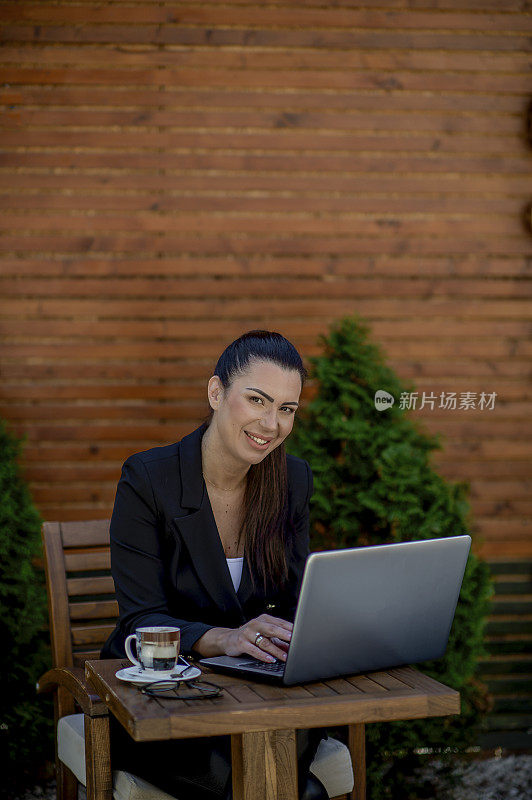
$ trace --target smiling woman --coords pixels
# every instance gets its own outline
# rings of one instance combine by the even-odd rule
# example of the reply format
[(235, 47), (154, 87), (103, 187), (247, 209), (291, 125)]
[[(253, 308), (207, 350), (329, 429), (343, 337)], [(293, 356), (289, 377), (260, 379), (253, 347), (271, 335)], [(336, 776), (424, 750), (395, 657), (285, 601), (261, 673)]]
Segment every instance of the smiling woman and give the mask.
[[(120, 611), (119, 623), (102, 651), (102, 657), (124, 657), (124, 640), (140, 626), (179, 626), (183, 653), (194, 655), (248, 655), (265, 662), (285, 661), (304, 567), (309, 550), (309, 502), (313, 488), (312, 474), (307, 461), (287, 454), (283, 445), (292, 430), (301, 390), (307, 374), (297, 349), (279, 333), (256, 330), (237, 338), (221, 355), (206, 388), (210, 411), (202, 425), (178, 443), (131, 456), (124, 465), (111, 522), (112, 569)], [(209, 799), (231, 798), (231, 760), (229, 736), (159, 744), (137, 744), (116, 726), (112, 735), (113, 766), (132, 771), (180, 798)], [(328, 797), (323, 785), (308, 770), (323, 732), (316, 730), (298, 732), (299, 795), (306, 800)]]

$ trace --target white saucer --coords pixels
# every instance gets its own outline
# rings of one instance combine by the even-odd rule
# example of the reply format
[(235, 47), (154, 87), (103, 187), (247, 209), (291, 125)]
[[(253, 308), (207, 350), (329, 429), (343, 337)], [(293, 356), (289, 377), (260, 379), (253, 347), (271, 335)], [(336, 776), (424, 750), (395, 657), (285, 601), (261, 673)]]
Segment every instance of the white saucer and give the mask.
[(144, 684), (151, 683), (157, 680), (181, 680), (185, 681), (194, 679), (201, 675), (201, 670), (196, 667), (192, 668), (185, 678), (179, 675), (188, 668), (180, 663), (175, 669), (170, 678), (167, 676), (158, 678), (151, 675), (147, 675), (137, 666), (132, 666), (118, 670), (115, 674), (118, 679), (124, 681), (140, 685)]

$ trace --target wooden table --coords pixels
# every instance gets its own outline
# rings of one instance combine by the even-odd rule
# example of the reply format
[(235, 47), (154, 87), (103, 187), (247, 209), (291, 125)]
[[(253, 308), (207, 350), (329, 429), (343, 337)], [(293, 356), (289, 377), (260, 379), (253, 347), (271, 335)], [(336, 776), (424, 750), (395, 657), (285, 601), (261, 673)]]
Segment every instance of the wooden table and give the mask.
[[(125, 664), (122, 660), (86, 661), (86, 678), (135, 741), (164, 740), (230, 734), (232, 739), (233, 790), (234, 800), (297, 800), (296, 740), (295, 729), (350, 724), (350, 748), (354, 758), (355, 784), (353, 798), (361, 800), (365, 794), (364, 723), (449, 715), (460, 713), (459, 693), (410, 667), (405, 667), (290, 687), (276, 686), (204, 671), (205, 676), (225, 689), (221, 698), (179, 703), (145, 698), (136, 688), (115, 679), (115, 671)], [(110, 786), (110, 766), (109, 774), (104, 786)], [(107, 789), (99, 796), (106, 800)]]

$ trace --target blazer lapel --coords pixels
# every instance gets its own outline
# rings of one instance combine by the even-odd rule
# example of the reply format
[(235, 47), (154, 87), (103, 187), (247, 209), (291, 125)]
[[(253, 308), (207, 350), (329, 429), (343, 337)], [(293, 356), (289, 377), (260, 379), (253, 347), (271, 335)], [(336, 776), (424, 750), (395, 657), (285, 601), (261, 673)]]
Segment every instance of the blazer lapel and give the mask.
[[(235, 591), (225, 559), (221, 542), (202, 473), (201, 452), (201, 439), (207, 425), (203, 425), (181, 440), (179, 451), (181, 474), (181, 507), (191, 509), (188, 514), (173, 520), (188, 550), (199, 579), (218, 607), (229, 613), (244, 619), (241, 602)], [(242, 575), (247, 568), (246, 563)]]

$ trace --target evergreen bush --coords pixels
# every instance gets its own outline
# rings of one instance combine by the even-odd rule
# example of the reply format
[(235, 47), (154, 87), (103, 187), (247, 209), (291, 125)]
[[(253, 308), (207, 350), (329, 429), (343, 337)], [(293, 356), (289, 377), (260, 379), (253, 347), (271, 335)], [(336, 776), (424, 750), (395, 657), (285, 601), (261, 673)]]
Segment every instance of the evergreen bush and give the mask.
[(35, 686), (39, 675), (49, 668), (50, 658), (48, 644), (46, 596), (42, 569), (37, 565), (41, 555), (40, 532), (41, 521), (19, 467), (18, 460), (22, 444), (7, 428), (5, 423), (0, 419), (0, 669), (2, 677), (0, 696), (0, 746), (2, 773), (0, 784), (0, 795), (9, 797), (26, 786), (35, 779), (46, 758), (53, 759), (53, 714), (50, 703), (37, 697)]
[[(317, 381), (317, 394), (300, 418), (290, 438), (290, 452), (308, 460), (313, 471), (315, 491), (311, 502), (311, 549), (318, 550), (457, 535), (469, 532), (466, 485), (444, 481), (430, 464), (430, 452), (441, 446), (438, 438), (422, 431), (399, 406), (400, 393), (414, 391), (403, 383), (386, 364), (381, 350), (370, 341), (368, 327), (355, 317), (347, 317), (332, 328), (328, 337), (320, 336), (324, 354), (311, 359), (310, 377)], [(441, 754), (463, 752), (476, 741), (486, 705), (485, 692), (474, 680), (478, 660), (483, 654), (483, 635), (491, 590), (488, 566), (472, 553), (468, 560), (461, 594), (446, 654), (442, 659), (421, 665), (424, 672), (461, 692), (461, 715), (420, 720), (368, 725), (366, 731), (368, 778), (368, 800), (425, 797), (423, 787), (411, 778), (422, 761), (421, 751)], [(387, 390), (396, 400), (394, 405), (383, 411), (376, 410), (374, 399), (377, 390)]]

